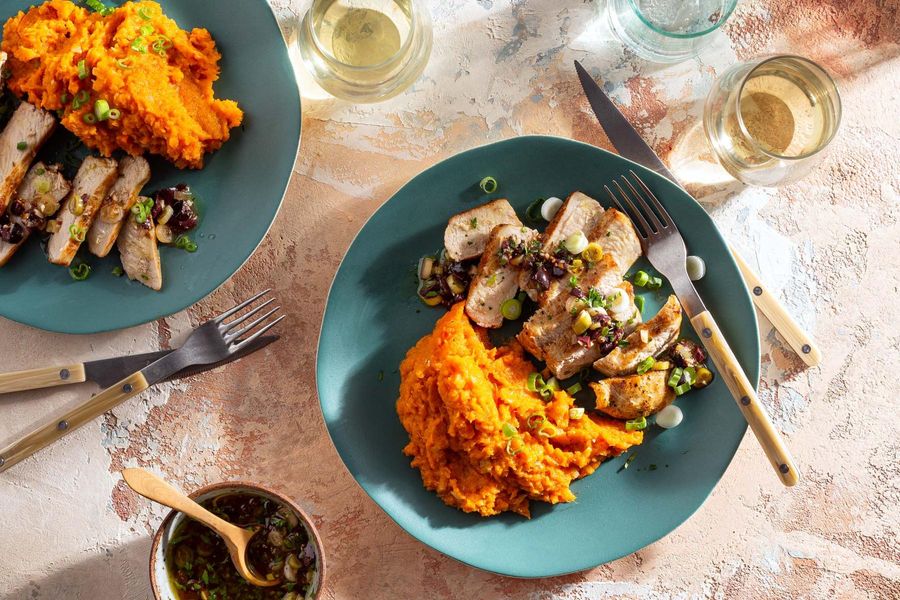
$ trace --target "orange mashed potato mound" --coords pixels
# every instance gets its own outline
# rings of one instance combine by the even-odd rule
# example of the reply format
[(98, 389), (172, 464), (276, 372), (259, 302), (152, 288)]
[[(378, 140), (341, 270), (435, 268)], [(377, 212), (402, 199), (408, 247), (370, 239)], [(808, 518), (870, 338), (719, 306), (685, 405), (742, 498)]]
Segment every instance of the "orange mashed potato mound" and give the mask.
[(411, 438), (403, 453), (412, 457), (412, 466), (420, 470), (425, 487), (436, 492), (449, 505), (486, 516), (512, 511), (528, 517), (530, 498), (551, 503), (570, 502), (576, 499), (569, 486), (573, 480), (591, 474), (603, 460), (642, 442), (642, 431), (627, 432), (622, 422), (586, 414), (579, 419), (569, 419), (574, 398), (559, 390), (548, 401), (527, 390), (527, 379), (534, 368), (518, 344), (502, 347), (491, 347), (484, 330), (474, 327), (465, 315), (463, 303), (458, 303), (438, 321), (432, 334), (425, 336), (409, 351), (400, 368), (401, 384), (397, 410), (401, 421)]
[[(221, 57), (209, 32), (205, 29), (181, 30), (174, 21), (165, 16), (159, 4), (151, 1), (127, 2), (106, 17), (65, 0), (51, 0), (9, 19), (4, 26), (1, 49), (9, 54), (10, 79), (7, 84), (13, 93), (42, 108), (58, 112), (63, 126), (106, 157), (119, 148), (135, 156), (148, 152), (161, 155), (179, 167), (202, 168), (204, 154), (216, 150), (229, 139), (230, 129), (239, 125), (243, 116), (235, 101), (215, 99), (212, 87), (219, 75), (218, 61)], [(84, 122), (93, 113), (96, 100), (103, 100), (120, 113), (121, 117), (93, 123)]]

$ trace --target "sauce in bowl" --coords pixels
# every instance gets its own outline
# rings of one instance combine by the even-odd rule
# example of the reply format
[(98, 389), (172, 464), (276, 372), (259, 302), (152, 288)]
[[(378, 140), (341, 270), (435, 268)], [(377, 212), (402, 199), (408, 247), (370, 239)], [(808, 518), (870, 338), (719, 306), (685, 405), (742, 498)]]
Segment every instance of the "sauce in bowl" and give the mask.
[(228, 493), (199, 503), (225, 520), (244, 528), (256, 531), (247, 550), (247, 560), (253, 570), (262, 578), (282, 580), (279, 585), (267, 588), (256, 587), (242, 578), (233, 565), (223, 540), (205, 526), (187, 517), (175, 532), (166, 551), (166, 562), (176, 596), (181, 600), (302, 600), (316, 576), (316, 548), (298, 515), (289, 507), (269, 498), (247, 493)]

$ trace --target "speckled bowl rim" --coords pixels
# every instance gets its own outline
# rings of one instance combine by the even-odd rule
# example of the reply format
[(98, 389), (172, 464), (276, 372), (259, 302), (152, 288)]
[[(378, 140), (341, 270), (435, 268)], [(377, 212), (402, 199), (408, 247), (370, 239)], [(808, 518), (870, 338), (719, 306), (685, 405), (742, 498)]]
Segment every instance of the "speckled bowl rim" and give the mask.
[[(323, 543), (317, 529), (309, 516), (298, 504), (281, 492), (255, 483), (241, 480), (220, 482), (203, 486), (186, 495), (192, 499), (206, 494), (224, 489), (241, 488), (273, 496), (291, 508), (300, 518), (315, 545), (320, 564), (318, 571), (318, 585), (311, 600), (317, 600), (321, 598), (326, 578), (327, 569)], [(180, 511), (172, 509), (167, 514), (157, 529), (152, 542), (149, 561), (149, 576), (154, 600), (164, 600), (160, 593), (159, 585), (155, 576), (155, 571), (157, 551), (162, 541), (164, 533), (172, 521)]]

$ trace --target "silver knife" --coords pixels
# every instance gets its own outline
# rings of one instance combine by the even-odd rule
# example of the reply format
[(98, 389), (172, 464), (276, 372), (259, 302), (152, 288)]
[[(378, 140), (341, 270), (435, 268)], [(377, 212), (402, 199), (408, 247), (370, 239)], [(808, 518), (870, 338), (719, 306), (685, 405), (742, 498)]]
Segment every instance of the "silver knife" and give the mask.
[[(173, 352), (172, 349), (153, 352), (110, 358), (72, 364), (5, 373), (0, 373), (0, 393), (6, 393), (44, 388), (93, 381), (103, 388), (107, 388), (130, 374), (143, 369), (157, 360)], [(280, 336), (268, 335), (259, 338), (238, 353), (212, 366), (206, 365), (202, 369), (194, 368), (185, 369), (167, 377), (166, 381), (182, 378), (223, 365), (261, 348), (277, 340)]]
[[(575, 67), (584, 92), (595, 115), (610, 140), (621, 155), (661, 175), (684, 189), (661, 160), (578, 61), (574, 61)], [(809, 366), (815, 366), (821, 362), (821, 353), (813, 340), (791, 316), (775, 295), (771, 294), (756, 275), (734, 249), (729, 248), (743, 276), (748, 288), (752, 291), (751, 297), (758, 309), (762, 312), (798, 355)]]

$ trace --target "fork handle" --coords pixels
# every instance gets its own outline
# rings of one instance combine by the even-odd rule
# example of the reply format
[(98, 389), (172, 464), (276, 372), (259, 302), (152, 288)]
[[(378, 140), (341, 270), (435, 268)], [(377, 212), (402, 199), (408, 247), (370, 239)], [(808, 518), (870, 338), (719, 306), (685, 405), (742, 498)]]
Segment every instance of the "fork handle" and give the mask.
[(61, 366), (41, 368), (14, 372), (0, 373), (0, 394), (5, 393), (37, 389), (84, 382), (86, 378), (84, 364), (79, 363)]
[(93, 396), (87, 401), (57, 418), (46, 422), (0, 451), (0, 473), (61, 438), (68, 433), (91, 421), (125, 400), (138, 394), (150, 387), (142, 372), (136, 372), (107, 389)]
[(799, 482), (799, 474), (790, 453), (781, 436), (774, 427), (754, 389), (709, 311), (705, 311), (698, 314), (691, 319), (692, 326), (702, 338), (712, 360), (773, 467), (785, 486), (792, 486)]
[(812, 368), (821, 362), (822, 356), (820, 351), (814, 341), (791, 316), (783, 305), (764, 285), (753, 271), (732, 247), (732, 254), (752, 295), (752, 299), (754, 303), (772, 324), (806, 365)]

